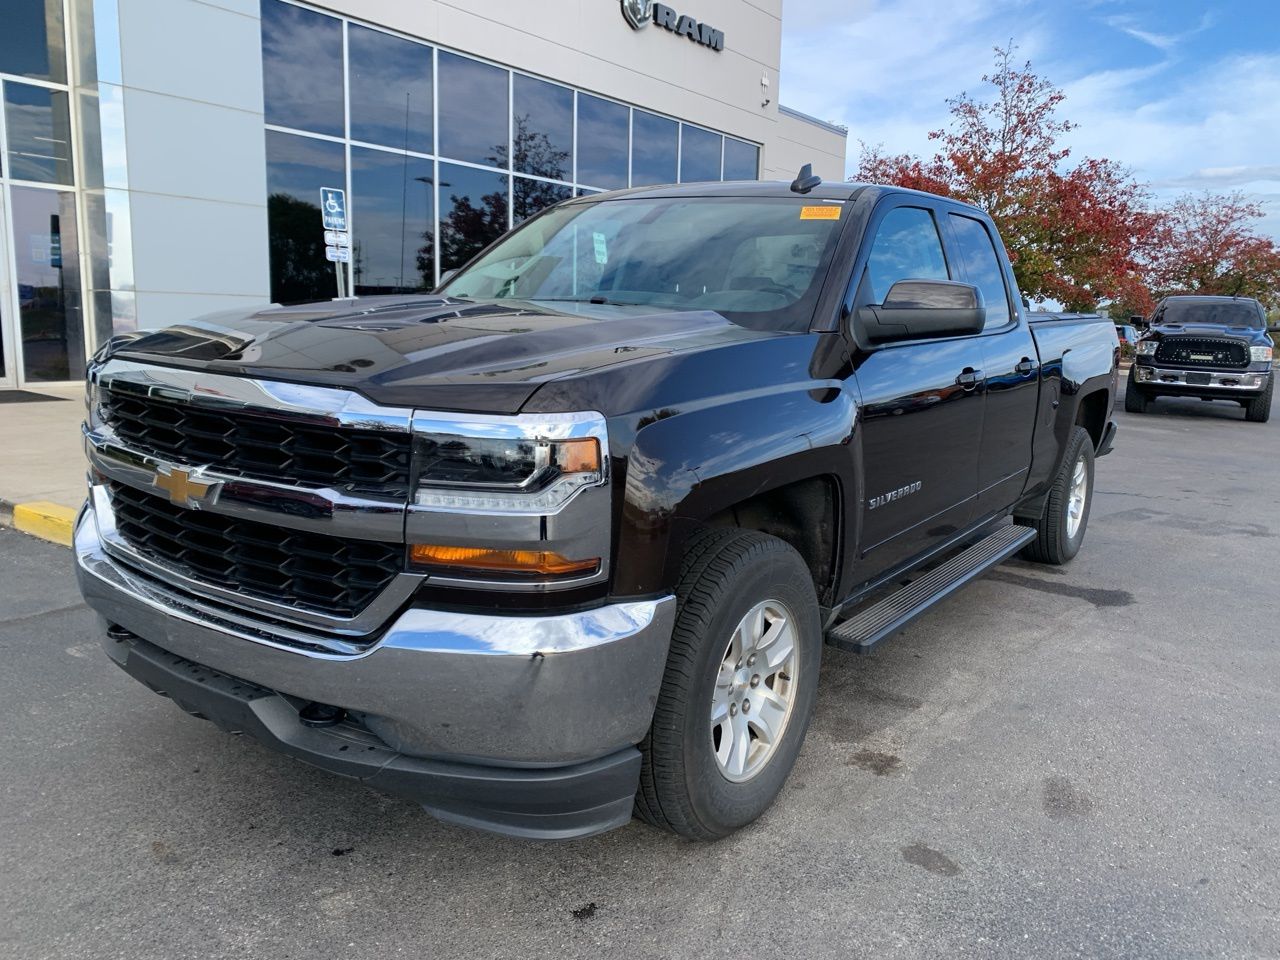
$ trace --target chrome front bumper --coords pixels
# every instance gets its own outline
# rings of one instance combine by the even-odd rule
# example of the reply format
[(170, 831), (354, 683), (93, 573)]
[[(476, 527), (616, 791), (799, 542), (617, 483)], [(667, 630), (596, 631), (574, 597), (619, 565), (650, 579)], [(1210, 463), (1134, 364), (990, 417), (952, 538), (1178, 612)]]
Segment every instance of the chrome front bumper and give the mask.
[(87, 603), (107, 621), (178, 657), (291, 697), (345, 708), (393, 750), (409, 756), (513, 766), (553, 766), (591, 760), (640, 742), (649, 727), (666, 660), (675, 614), (674, 597), (623, 603), (562, 615), (506, 617), (409, 607), (392, 620), (380, 639), (368, 647), (341, 654), (320, 642), (309, 648), (295, 627), (285, 630), (195, 597), (114, 558), (105, 550), (96, 511), (90, 504), (77, 520), (74, 545), (79, 583)]
[[(1140, 385), (1162, 387), (1211, 388), (1217, 390), (1236, 390), (1244, 392), (1255, 392), (1265, 389), (1268, 379), (1272, 375), (1270, 371), (1247, 370), (1227, 372), (1193, 371), (1142, 365), (1134, 365), (1134, 382)], [(1188, 382), (1188, 374), (1208, 377), (1208, 383)]]

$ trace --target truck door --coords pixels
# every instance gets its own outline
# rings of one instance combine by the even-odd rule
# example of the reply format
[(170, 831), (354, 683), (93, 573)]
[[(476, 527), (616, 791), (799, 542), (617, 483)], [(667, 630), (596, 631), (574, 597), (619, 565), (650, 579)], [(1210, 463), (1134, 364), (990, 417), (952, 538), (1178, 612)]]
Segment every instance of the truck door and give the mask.
[[(984, 405), (983, 354), (979, 336), (895, 343), (855, 354), (854, 367), (862, 404), (859, 425), (865, 489), (861, 491), (861, 555), (852, 559), (856, 582), (863, 581), (941, 542), (962, 529), (973, 516)], [(882, 303), (891, 285), (902, 279), (962, 279), (958, 270), (949, 270), (938, 231), (938, 209), (913, 200), (876, 211), (867, 235), (875, 237), (856, 283), (855, 307)]]
[(950, 231), (951, 259), (964, 270), (963, 280), (981, 289), (988, 314), (981, 342), (986, 383), (986, 394), (983, 431), (979, 449), (976, 517), (998, 511), (1017, 501), (1025, 486), (1030, 466), (1039, 388), (1039, 365), (1037, 349), (1029, 327), (1010, 292), (1016, 288), (997, 250), (995, 233), (981, 219), (951, 211), (946, 218)]

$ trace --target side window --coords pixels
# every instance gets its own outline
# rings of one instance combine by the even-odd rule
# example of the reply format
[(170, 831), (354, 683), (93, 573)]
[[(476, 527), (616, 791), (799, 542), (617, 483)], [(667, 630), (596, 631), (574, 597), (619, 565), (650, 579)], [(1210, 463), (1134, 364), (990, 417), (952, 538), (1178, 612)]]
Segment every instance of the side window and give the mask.
[(985, 330), (1007, 325), (1012, 315), (1003, 273), (991, 236), (983, 223), (970, 217), (956, 214), (949, 214), (957, 238), (959, 258), (963, 264), (968, 281), (981, 290), (986, 306)]
[(929, 210), (913, 207), (899, 207), (890, 211), (881, 222), (870, 253), (864, 280), (868, 287), (869, 303), (881, 304), (895, 282), (906, 279), (950, 279), (941, 243), (933, 216)]

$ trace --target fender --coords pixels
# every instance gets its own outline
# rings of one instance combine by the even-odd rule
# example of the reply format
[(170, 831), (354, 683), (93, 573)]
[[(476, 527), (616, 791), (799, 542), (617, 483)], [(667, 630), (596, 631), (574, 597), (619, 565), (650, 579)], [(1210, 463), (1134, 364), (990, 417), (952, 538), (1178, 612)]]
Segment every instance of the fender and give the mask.
[[(857, 406), (855, 396), (840, 382), (814, 382), (807, 384), (764, 389), (719, 397), (696, 407), (637, 418), (635, 434), (623, 472), (617, 526), (619, 541), (628, 547), (615, 556), (615, 593), (622, 596), (668, 592), (674, 588), (687, 539), (714, 515), (735, 504), (801, 480), (825, 476), (836, 477), (840, 500), (834, 512), (837, 518), (853, 516), (857, 495), (843, 480), (851, 476)], [(691, 450), (699, 452), (696, 462), (689, 459)]]

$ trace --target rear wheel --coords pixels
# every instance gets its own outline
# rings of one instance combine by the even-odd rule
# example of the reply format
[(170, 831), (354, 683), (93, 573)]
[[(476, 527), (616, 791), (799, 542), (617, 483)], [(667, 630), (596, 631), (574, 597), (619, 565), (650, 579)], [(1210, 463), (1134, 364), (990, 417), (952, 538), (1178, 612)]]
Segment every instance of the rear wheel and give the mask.
[(678, 611), (667, 666), (651, 729), (641, 746), (643, 759), (636, 811), (645, 821), (693, 839), (719, 838), (759, 817), (774, 801), (796, 760), (814, 707), (821, 652), (821, 633), (816, 596), (809, 570), (795, 549), (777, 538), (737, 529), (714, 529), (697, 536), (686, 553), (677, 590)]
[(1127, 381), (1125, 395), (1125, 412), (1139, 414), (1146, 413), (1151, 400), (1136, 383), (1134, 370), (1131, 366)]
[(1037, 537), (1021, 551), (1025, 558), (1041, 563), (1060, 565), (1074, 558), (1083, 542), (1090, 511), (1094, 474), (1094, 450), (1092, 438), (1084, 427), (1076, 426), (1069, 439), (1063, 462), (1046, 501), (1044, 511), (1035, 525)]
[(1253, 422), (1265, 422), (1269, 420), (1274, 388), (1274, 375), (1269, 377), (1267, 385), (1263, 392), (1245, 404), (1245, 410), (1246, 420)]

